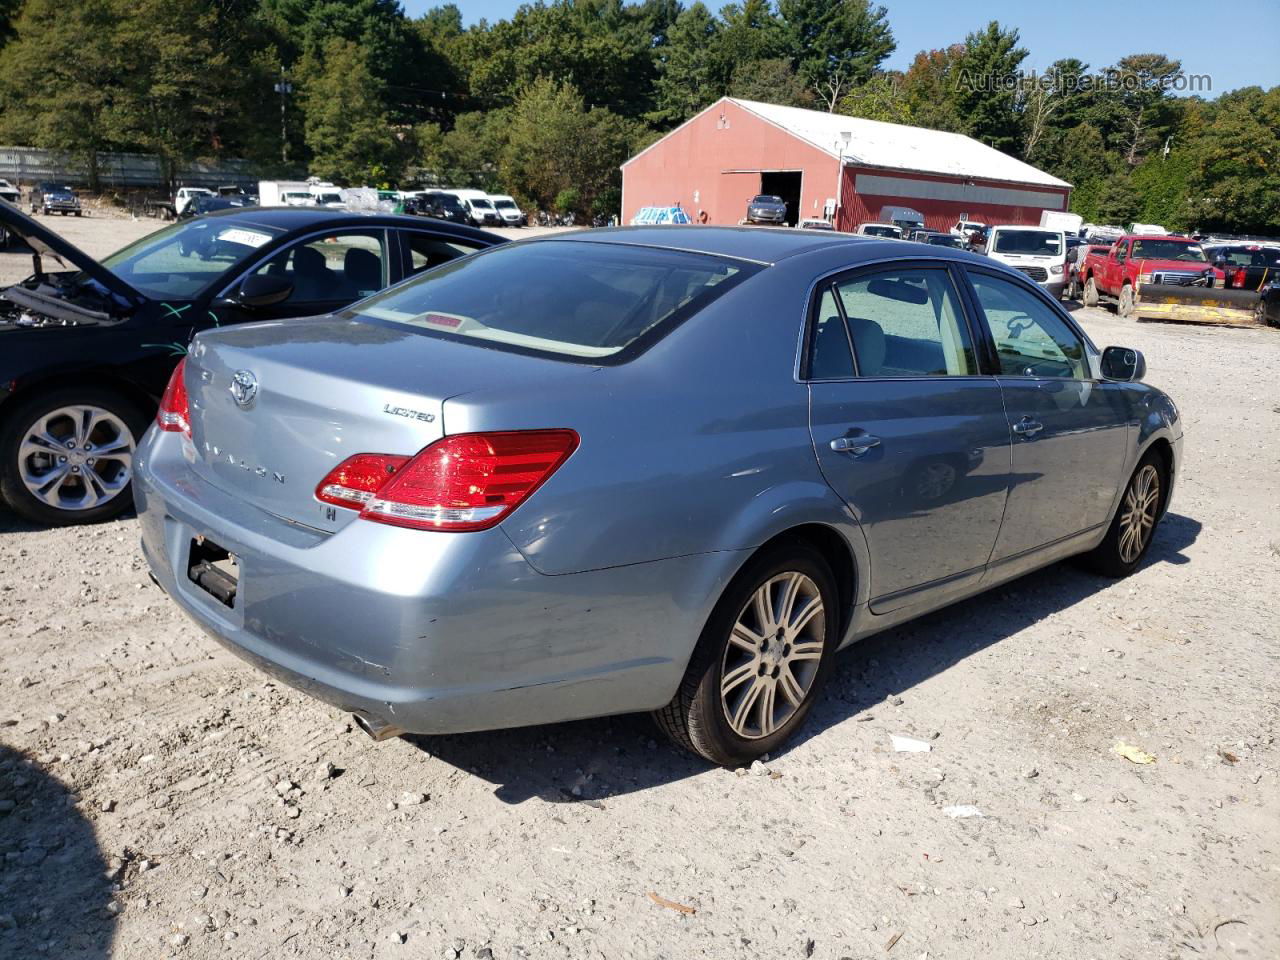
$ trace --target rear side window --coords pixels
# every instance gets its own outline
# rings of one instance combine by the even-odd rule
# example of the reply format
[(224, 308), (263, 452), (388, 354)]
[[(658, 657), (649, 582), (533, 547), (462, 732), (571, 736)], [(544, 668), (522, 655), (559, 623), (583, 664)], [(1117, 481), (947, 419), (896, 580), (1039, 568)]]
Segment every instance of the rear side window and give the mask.
[(892, 378), (977, 375), (976, 359), (959, 300), (947, 270), (939, 268), (896, 268), (837, 282), (836, 289), (852, 342), (859, 376)]
[(427, 269), (438, 266), (477, 250), (479, 246), (454, 238), (445, 238), (426, 233), (404, 232), (403, 236), (410, 255), (410, 274), (415, 274)]
[(440, 336), (570, 359), (619, 362), (662, 335), (757, 270), (758, 265), (707, 255), (618, 244), (575, 241), (541, 240), (493, 248), (471, 257), (456, 260), (360, 304), (359, 316), (403, 324)]

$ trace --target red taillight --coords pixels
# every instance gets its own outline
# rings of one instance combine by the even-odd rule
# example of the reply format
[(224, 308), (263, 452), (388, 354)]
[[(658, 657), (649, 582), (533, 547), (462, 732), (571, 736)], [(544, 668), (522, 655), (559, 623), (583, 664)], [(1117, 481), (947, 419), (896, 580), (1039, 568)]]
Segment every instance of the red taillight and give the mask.
[(573, 430), (557, 429), (452, 435), (438, 440), (410, 459), (391, 455), (360, 454), (347, 459), (327, 475), (317, 488), (316, 496), (325, 502), (361, 509), (360, 518), (411, 528), (444, 531), (473, 531), (491, 528), (512, 512), (558, 469), (578, 446), (579, 437)]
[(404, 456), (361, 453), (348, 458), (326, 476), (316, 488), (315, 495), (322, 502), (359, 509), (370, 500), (373, 496), (409, 458)]
[(186, 358), (184, 357), (175, 368), (162, 396), (156, 418), (156, 422), (162, 431), (179, 432), (190, 436), (189, 401), (184, 376)]
[(1235, 271), (1233, 283), (1234, 286), (1238, 288), (1243, 288), (1247, 283), (1246, 271), (1242, 266)]

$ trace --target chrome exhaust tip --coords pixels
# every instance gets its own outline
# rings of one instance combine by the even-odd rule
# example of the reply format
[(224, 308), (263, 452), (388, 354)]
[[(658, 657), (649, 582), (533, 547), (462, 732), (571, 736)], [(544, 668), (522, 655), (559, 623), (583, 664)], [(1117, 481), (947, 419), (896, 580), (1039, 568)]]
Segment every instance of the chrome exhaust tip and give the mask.
[(397, 737), (407, 732), (402, 729), (377, 718), (367, 717), (361, 714), (355, 713), (352, 717), (357, 726), (361, 729), (374, 741), (381, 741)]

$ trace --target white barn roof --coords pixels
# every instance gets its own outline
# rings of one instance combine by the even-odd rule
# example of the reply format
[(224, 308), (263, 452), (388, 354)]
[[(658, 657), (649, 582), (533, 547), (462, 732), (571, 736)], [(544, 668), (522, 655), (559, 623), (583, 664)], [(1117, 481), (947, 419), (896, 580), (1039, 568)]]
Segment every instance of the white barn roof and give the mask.
[(723, 98), (833, 156), (843, 156), (844, 161), (872, 167), (958, 177), (968, 177), (1022, 184), (1066, 187), (1070, 184), (965, 135), (735, 98)]

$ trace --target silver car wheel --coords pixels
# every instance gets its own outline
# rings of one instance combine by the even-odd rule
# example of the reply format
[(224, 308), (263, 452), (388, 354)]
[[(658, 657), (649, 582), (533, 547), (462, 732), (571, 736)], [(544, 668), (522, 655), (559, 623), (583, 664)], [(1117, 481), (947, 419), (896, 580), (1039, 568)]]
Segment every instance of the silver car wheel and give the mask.
[(1155, 465), (1147, 464), (1135, 476), (1125, 494), (1120, 521), (1120, 534), (1118, 545), (1121, 560), (1127, 564), (1134, 563), (1143, 552), (1156, 523), (1160, 497), (1160, 477)]
[(770, 578), (753, 593), (733, 625), (722, 663), (720, 688), (723, 713), (733, 732), (746, 739), (759, 739), (775, 733), (796, 713), (803, 703), (817, 675), (825, 644), (825, 610), (818, 585), (809, 577), (793, 570)]
[(28, 491), (41, 502), (56, 509), (77, 511), (101, 506), (116, 498), (129, 485), (135, 438), (125, 422), (111, 411), (92, 405), (63, 406), (44, 414), (29, 427), (18, 451), (20, 477)]

